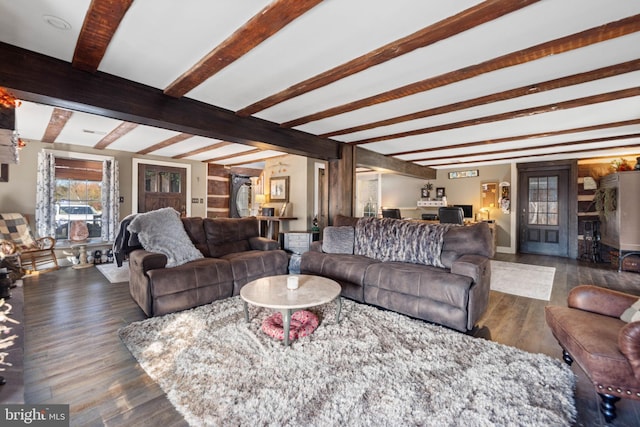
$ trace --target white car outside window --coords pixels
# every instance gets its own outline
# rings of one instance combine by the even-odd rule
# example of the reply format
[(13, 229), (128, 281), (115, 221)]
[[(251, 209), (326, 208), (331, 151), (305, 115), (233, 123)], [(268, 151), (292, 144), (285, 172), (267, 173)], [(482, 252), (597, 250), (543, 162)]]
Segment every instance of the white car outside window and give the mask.
[(101, 213), (96, 210), (91, 205), (70, 205), (66, 206), (56, 206), (56, 212), (55, 219), (56, 223), (67, 222), (77, 220), (82, 220), (88, 223), (92, 223), (100, 220)]

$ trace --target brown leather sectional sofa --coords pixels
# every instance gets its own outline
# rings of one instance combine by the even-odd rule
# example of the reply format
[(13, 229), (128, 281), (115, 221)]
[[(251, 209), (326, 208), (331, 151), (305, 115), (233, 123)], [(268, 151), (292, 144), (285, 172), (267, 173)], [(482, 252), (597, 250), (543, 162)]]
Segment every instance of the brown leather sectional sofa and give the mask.
[[(483, 223), (467, 226), (449, 226), (444, 233), (438, 263), (441, 267), (414, 262), (397, 261), (408, 257), (415, 248), (397, 240), (412, 238), (410, 234), (421, 235), (429, 225), (425, 223), (415, 225), (403, 236), (397, 230), (403, 220), (390, 219), (356, 218), (337, 216), (332, 224), (337, 227), (353, 227), (355, 239), (353, 253), (328, 253), (322, 249), (325, 242), (314, 242), (309, 251), (301, 255), (301, 273), (318, 275), (330, 278), (340, 283), (343, 297), (377, 306), (464, 332), (472, 329), (485, 311), (488, 304), (490, 284), (490, 259), (493, 255), (492, 236), (488, 224)], [(371, 251), (367, 245), (390, 245), (389, 253), (392, 261), (362, 255)], [(377, 235), (363, 235), (365, 225), (376, 227)], [(402, 243), (397, 249), (392, 246)]]
[(172, 268), (165, 268), (168, 258), (163, 254), (137, 249), (129, 253), (130, 280), (129, 284), (131, 296), (148, 316), (157, 316), (194, 307), (239, 294), (241, 287), (251, 281), (261, 277), (286, 274), (288, 266), (288, 258), (286, 253), (278, 248), (278, 242), (259, 236), (259, 224), (257, 219), (253, 217), (240, 219), (191, 217), (181, 219), (186, 231), (191, 240), (204, 257)]

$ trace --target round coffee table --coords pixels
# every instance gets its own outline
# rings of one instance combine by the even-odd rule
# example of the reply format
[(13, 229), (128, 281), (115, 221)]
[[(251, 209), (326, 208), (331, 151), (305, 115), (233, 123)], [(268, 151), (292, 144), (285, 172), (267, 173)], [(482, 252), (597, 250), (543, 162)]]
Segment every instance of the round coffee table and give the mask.
[(245, 320), (249, 323), (248, 304), (279, 310), (282, 314), (284, 325), (284, 345), (289, 346), (289, 332), (291, 316), (294, 311), (324, 304), (336, 299), (337, 303), (336, 322), (340, 322), (341, 302), (340, 295), (341, 287), (338, 283), (330, 279), (318, 276), (306, 275), (295, 275), (299, 281), (299, 288), (292, 290), (287, 288), (287, 278), (292, 275), (280, 275), (254, 280), (241, 288), (240, 295), (244, 305)]

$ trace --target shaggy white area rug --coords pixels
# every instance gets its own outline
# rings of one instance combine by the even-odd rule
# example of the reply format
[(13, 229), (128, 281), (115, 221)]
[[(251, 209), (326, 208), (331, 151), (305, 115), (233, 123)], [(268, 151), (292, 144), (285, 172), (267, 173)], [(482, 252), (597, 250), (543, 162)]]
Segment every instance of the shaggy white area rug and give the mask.
[(97, 264), (96, 267), (107, 279), (111, 283), (116, 283), (129, 282), (129, 270), (128, 261), (125, 261), (121, 267), (118, 267), (116, 263)]
[(551, 296), (555, 271), (555, 267), (550, 267), (518, 263), (491, 260), (491, 280), (490, 289), (501, 292), (524, 297), (549, 301)]
[(561, 361), (470, 336), (393, 313), (343, 299), (341, 323), (335, 323), (335, 302), (313, 309), (322, 322), (312, 335), (293, 342), (289, 349), (260, 331), (262, 319), (271, 314), (270, 310), (250, 306), (250, 323), (245, 323), (242, 303), (238, 296), (189, 310), (133, 323), (119, 330), (120, 337), (150, 377), (162, 387), (171, 402), (190, 424), (196, 426), (222, 425), (325, 426), (419, 425), (426, 426), (487, 426), (502, 425), (551, 426), (570, 425), (575, 416), (573, 395), (574, 375)]

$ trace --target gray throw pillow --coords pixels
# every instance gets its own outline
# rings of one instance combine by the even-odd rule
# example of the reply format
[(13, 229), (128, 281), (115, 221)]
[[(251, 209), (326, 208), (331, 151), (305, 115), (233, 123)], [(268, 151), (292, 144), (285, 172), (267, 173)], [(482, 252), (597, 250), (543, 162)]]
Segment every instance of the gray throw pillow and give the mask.
[(353, 254), (354, 246), (354, 227), (350, 226), (330, 226), (323, 229), (323, 236), (322, 249), (324, 253), (343, 254)]
[(127, 228), (132, 233), (137, 233), (138, 239), (145, 250), (152, 252), (162, 253), (167, 256), (168, 261), (166, 267), (173, 267), (178, 266), (193, 260), (204, 258), (202, 254), (194, 245), (188, 236), (181, 221), (179, 212), (172, 208), (163, 208), (156, 210), (139, 214), (131, 221)]

